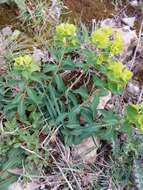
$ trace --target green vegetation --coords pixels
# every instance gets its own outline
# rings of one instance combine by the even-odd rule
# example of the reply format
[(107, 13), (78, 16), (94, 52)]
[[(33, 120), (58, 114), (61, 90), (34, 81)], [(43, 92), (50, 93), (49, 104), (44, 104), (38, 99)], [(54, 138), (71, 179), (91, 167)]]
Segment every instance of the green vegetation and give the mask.
[[(5, 52), (4, 56), (6, 69), (0, 76), (0, 176), (0, 190), (6, 190), (10, 184), (19, 178), (27, 182), (34, 176), (43, 179), (46, 175), (46, 170), (50, 169), (56, 176), (59, 170), (65, 181), (61, 185), (63, 189), (70, 189), (70, 185), (64, 178), (68, 179), (75, 188), (75, 180), (74, 175), (84, 173), (86, 169), (83, 163), (77, 164), (71, 161), (71, 168), (70, 173), (65, 170), (61, 170), (62, 165), (65, 161), (60, 166), (58, 165), (60, 152), (56, 150), (55, 146), (60, 146), (59, 142), (64, 146), (74, 146), (79, 144), (89, 137), (94, 139), (99, 138), (103, 144), (106, 143), (109, 147), (102, 163), (98, 162), (89, 167), (90, 173), (96, 174), (100, 175), (89, 182), (88, 189), (109, 189), (109, 180), (112, 189), (131, 189), (136, 184), (140, 190), (143, 184), (141, 164), (139, 158), (142, 157), (143, 127), (143, 104), (138, 104), (126, 103), (123, 107), (123, 112), (121, 115), (113, 103), (111, 108), (99, 108), (100, 99), (110, 94), (120, 96), (132, 78), (133, 74), (120, 59), (120, 55), (123, 50), (123, 43), (120, 34), (110, 27), (105, 27), (99, 28), (90, 34), (85, 27), (77, 27), (66, 22), (57, 25), (54, 30), (51, 36), (50, 43), (46, 47), (46, 60), (41, 50), (36, 60), (32, 49), (28, 47), (26, 51), (18, 37), (13, 38), (7, 35), (5, 36), (6, 40), (15, 43), (16, 47), (22, 47), (15, 49), (11, 49)], [(22, 17), (33, 26), (38, 27), (45, 26), (41, 32), (42, 35), (47, 29), (48, 24), (42, 19), (46, 17), (38, 12), (34, 20), (27, 12), (21, 12)], [(13, 172), (15, 168), (22, 168), (26, 172), (16, 173)], [(57, 139), (51, 143), (52, 137)], [(73, 175), (73, 179), (70, 179), (69, 175)], [(102, 153), (102, 145), (99, 149)], [(39, 10), (41, 10), (38, 3)]]

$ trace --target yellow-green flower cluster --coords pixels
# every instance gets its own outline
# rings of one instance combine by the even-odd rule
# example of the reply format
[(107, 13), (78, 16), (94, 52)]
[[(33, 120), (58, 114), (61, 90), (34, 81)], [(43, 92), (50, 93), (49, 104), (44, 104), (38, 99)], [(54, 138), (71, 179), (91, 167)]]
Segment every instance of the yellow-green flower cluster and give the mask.
[(92, 33), (91, 38), (92, 43), (96, 45), (98, 49), (99, 48), (104, 49), (104, 48), (108, 48), (108, 47), (110, 44), (110, 38), (109, 40), (110, 36), (114, 33), (113, 32), (112, 28), (108, 27), (102, 27), (104, 28), (100, 28), (96, 30), (96, 31)]
[(26, 67), (24, 66), (29, 67), (32, 63), (33, 65), (33, 60), (31, 56), (27, 55), (22, 55), (24, 56), (20, 56), (15, 59), (15, 61), (14, 65), (17, 66), (23, 66)]
[(19, 70), (23, 70), (31, 72), (38, 71), (40, 70), (39, 65), (36, 64), (33, 59), (32, 56), (28, 55), (22, 55), (24, 56), (20, 56), (16, 58), (14, 63), (14, 67)]
[(75, 25), (67, 23), (63, 23), (59, 25), (56, 27), (56, 34), (57, 40), (63, 43), (63, 45), (67, 46), (68, 45), (76, 45), (78, 41), (76, 31), (77, 33), (77, 29)]
[(105, 55), (103, 53), (99, 53), (96, 57), (96, 62), (98, 65), (102, 64), (105, 60)]
[(76, 34), (77, 29), (75, 25), (67, 23), (63, 23), (61, 24), (56, 27), (56, 31), (58, 35), (63, 36), (75, 36)]
[(123, 42), (121, 36), (118, 32), (115, 32), (114, 35), (114, 41), (113, 41), (111, 46), (110, 49), (111, 54), (116, 55), (122, 52), (123, 48)]
[(142, 132), (143, 132), (143, 113), (139, 115), (138, 118), (138, 123)]
[(104, 49), (109, 48), (111, 54), (115, 55), (120, 53), (122, 50), (122, 39), (119, 33), (114, 31), (113, 30), (111, 27), (102, 27), (104, 28), (100, 28), (96, 30), (96, 31), (92, 33), (91, 38), (91, 42), (96, 45), (96, 47), (100, 49)]
[(133, 104), (129, 104), (126, 108), (126, 114), (127, 120), (130, 124), (134, 124), (136, 126), (143, 132), (143, 104), (135, 104), (137, 105)]
[(123, 62), (117, 61), (113, 61), (109, 63), (107, 67), (107, 76), (109, 80), (116, 83), (119, 87), (119, 88), (123, 88), (128, 82), (131, 78), (133, 74), (132, 73), (132, 72), (125, 67), (122, 63)]

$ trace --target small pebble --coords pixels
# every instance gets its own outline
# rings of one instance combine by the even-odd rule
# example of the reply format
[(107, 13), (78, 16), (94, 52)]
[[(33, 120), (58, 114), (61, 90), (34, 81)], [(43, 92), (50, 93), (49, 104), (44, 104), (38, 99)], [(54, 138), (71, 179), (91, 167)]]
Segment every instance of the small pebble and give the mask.
[(129, 83), (127, 88), (128, 92), (134, 95), (138, 95), (140, 93), (140, 89), (138, 85), (131, 83)]

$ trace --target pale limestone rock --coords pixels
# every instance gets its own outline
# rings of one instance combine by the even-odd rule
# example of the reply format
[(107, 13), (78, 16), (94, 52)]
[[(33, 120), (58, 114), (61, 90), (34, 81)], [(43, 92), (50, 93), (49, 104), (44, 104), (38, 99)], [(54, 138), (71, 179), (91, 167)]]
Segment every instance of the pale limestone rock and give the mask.
[(104, 96), (100, 97), (100, 99), (99, 103), (97, 107), (97, 109), (104, 109), (107, 103), (111, 98), (112, 96), (111, 97), (111, 93), (110, 90), (107, 96)]
[(122, 18), (122, 21), (129, 26), (133, 28), (135, 23), (135, 19), (137, 18), (133, 17), (125, 17), (127, 18)]
[(14, 183), (13, 184), (9, 186), (8, 190), (24, 190), (21, 184), (22, 183), (16, 182)]
[(38, 190), (40, 186), (40, 185), (37, 184), (33, 182), (31, 182), (23, 186), (20, 182), (17, 182), (13, 183), (13, 184), (9, 186), (8, 190)]
[(126, 26), (122, 28), (114, 28), (115, 31), (119, 32), (122, 38), (123, 42), (123, 49), (122, 58), (123, 60), (131, 55), (134, 47), (138, 44), (137, 43), (138, 38), (135, 30), (131, 30), (129, 26)]
[(73, 151), (73, 156), (75, 160), (81, 160), (85, 163), (89, 164), (90, 163), (94, 163), (96, 160), (97, 155), (97, 151), (99, 143), (99, 140), (95, 139), (96, 143), (96, 145), (92, 137), (91, 137), (89, 138), (88, 138), (84, 140), (83, 141), (83, 142), (78, 145), (75, 145)]

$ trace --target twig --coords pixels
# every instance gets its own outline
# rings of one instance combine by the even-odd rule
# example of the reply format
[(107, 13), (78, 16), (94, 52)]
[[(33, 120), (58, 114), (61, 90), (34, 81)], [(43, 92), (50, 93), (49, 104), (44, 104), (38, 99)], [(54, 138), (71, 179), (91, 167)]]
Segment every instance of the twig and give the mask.
[(83, 71), (81, 71), (81, 74), (79, 76), (71, 85), (67, 90), (67, 93), (79, 82), (83, 75)]
[(70, 183), (64, 173), (62, 169), (58, 164), (54, 156), (51, 154), (51, 156), (59, 170), (67, 183), (70, 189), (70, 190), (74, 190), (73, 189)]
[(56, 142), (56, 143), (61, 153), (63, 159), (66, 163), (73, 176), (73, 178), (74, 178), (79, 189), (79, 190), (83, 190), (82, 189), (78, 181), (71, 168), (64, 154), (63, 153), (63, 152), (60, 147), (57, 141)]
[(143, 94), (143, 86), (139, 95), (137, 103), (139, 104), (141, 101)]
[(131, 62), (130, 68), (132, 71), (132, 69), (134, 65), (137, 53), (140, 43), (142, 33), (143, 25), (143, 20), (141, 23), (139, 34), (138, 42), (134, 53), (133, 58)]
[(46, 163), (48, 162), (41, 156), (35, 152), (29, 149), (22, 145), (20, 147), (31, 154), (33, 154), (37, 156), (38, 158), (42, 160)]

